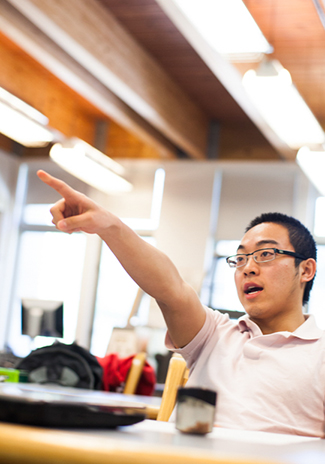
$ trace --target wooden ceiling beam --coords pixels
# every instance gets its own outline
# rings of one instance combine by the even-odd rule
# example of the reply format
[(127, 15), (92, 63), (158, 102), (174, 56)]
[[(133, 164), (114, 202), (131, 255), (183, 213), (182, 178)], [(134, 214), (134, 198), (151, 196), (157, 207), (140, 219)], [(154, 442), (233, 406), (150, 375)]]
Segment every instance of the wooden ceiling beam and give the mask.
[[(201, 159), (206, 157), (206, 146), (209, 121), (205, 115), (188, 97), (145, 50), (141, 48), (100, 3), (95, 0), (40, 0), (9, 0), (9, 2), (66, 53), (71, 57), (99, 82), (95, 87), (104, 86), (111, 92), (110, 101), (114, 97), (121, 101), (173, 144), (183, 150), (191, 157)], [(0, 4), (4, 5), (6, 0), (1, 0)], [(65, 59), (65, 69), (69, 65)], [(83, 84), (88, 79), (83, 76)], [(58, 49), (55, 56), (57, 60)]]
[[(0, 0), (0, 31), (13, 42), (27, 53), (54, 75), (104, 114), (126, 130), (135, 135), (146, 144), (153, 147), (162, 157), (173, 158), (176, 153), (176, 148), (170, 141), (154, 128), (95, 78), (54, 43), (11, 5), (4, 0)], [(21, 89), (17, 88), (15, 95), (23, 99)]]

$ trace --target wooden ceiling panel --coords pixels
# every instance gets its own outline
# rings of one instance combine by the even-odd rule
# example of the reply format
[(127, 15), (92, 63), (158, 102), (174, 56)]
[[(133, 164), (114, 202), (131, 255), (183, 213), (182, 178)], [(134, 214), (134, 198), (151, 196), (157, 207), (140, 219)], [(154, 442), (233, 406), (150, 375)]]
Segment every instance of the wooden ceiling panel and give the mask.
[(186, 91), (212, 119), (234, 121), (232, 120), (244, 121), (248, 119), (246, 115), (225, 89), (201, 58), (194, 50), (154, 0), (106, 0), (99, 0), (133, 36), (164, 68)]
[(0, 33), (0, 49), (1, 63), (0, 86), (4, 88), (29, 104), (49, 118), (49, 125), (67, 136), (74, 136), (82, 138), (89, 143), (94, 144), (95, 128), (96, 122), (105, 116), (99, 111), (91, 105), (77, 93), (73, 91), (16, 45)]
[[(106, 154), (115, 158), (120, 157), (132, 157), (161, 158), (158, 150), (115, 123), (88, 101), (70, 88), (43, 66), (0, 32), (0, 49), (1, 63), (0, 86), (27, 103), (48, 117), (50, 127), (54, 128), (67, 137), (78, 137), (92, 145), (96, 144), (96, 129), (98, 121), (106, 121), (109, 127), (107, 138)], [(19, 154), (23, 156), (48, 156), (50, 146), (45, 148), (19, 148)], [(0, 148), (10, 152), (14, 145), (8, 138), (0, 133)]]
[[(137, 60), (131, 53), (129, 74), (141, 67), (149, 72), (161, 68), (184, 93), (189, 99), (176, 100), (174, 114), (187, 107), (180, 101), (187, 101), (190, 106), (194, 105), (202, 115), (203, 119), (219, 121), (221, 129), (220, 157), (227, 158), (268, 159), (279, 156), (276, 150), (281, 153), (278, 145), (245, 105), (219, 75), (208, 60), (190, 44), (190, 38), (186, 39), (155, 0), (91, 0), (95, 10), (104, 14), (103, 7), (133, 40), (135, 44), (143, 50)], [(313, 0), (243, 0), (269, 42), (274, 48), (274, 52), (268, 57), (277, 59), (290, 71), (295, 85), (321, 123), (325, 124), (325, 31), (317, 12)], [(97, 42), (94, 11), (85, 18), (84, 13), (90, 5), (83, 0), (67, 2), (60, 0), (0, 0), (0, 5), (11, 4), (27, 17), (34, 25), (42, 30), (42, 25), (33, 21), (28, 5), (32, 5), (47, 13), (53, 11), (55, 15), (49, 14), (48, 19), (69, 20), (68, 11), (72, 12), (72, 3), (76, 8), (72, 29), (78, 32), (83, 31), (82, 23), (87, 25), (87, 40), (96, 52), (96, 59), (111, 57), (115, 66), (117, 58), (114, 52), (117, 48), (122, 53), (126, 53), (127, 47), (118, 48), (116, 42), (114, 51), (110, 43)], [(39, 94), (35, 99), (36, 104), (47, 111), (42, 95), (49, 93), (50, 80), (39, 84)], [(58, 111), (59, 107), (57, 95), (61, 90), (53, 90), (51, 98), (46, 103)], [(177, 119), (196, 129), (192, 119), (185, 110)], [(137, 150), (129, 150), (130, 145), (123, 147), (123, 143), (117, 143), (116, 153), (129, 153), (133, 157)], [(258, 65), (255, 63), (233, 64), (242, 75), (246, 70)], [(102, 35), (108, 37), (109, 33), (107, 23), (97, 16)], [(111, 133), (111, 141), (123, 139), (117, 125)], [(133, 79), (148, 92), (148, 86), (138, 73)], [(156, 156), (157, 152), (152, 153), (138, 146), (140, 156)], [(162, 128), (154, 125), (151, 121), (146, 121), (170, 142)], [(74, 124), (80, 126), (79, 131), (85, 130), (81, 119), (76, 118)], [(65, 106), (67, 111), (73, 111), (73, 103), (68, 100)], [(146, 65), (150, 60), (144, 59), (146, 52), (152, 60), (152, 67)], [(19, 59), (17, 54), (16, 61), (16, 72), (19, 73)], [(77, 62), (91, 74), (85, 63)], [(19, 85), (23, 85), (23, 78), (18, 76)], [(173, 87), (172, 96), (176, 95), (176, 87)], [(6, 78), (4, 74), (0, 78), (4, 83)], [(62, 49), (69, 53), (61, 43)], [(125, 36), (125, 44), (129, 43)], [(292, 152), (288, 157), (295, 156)], [(99, 76), (93, 76), (100, 81)], [(123, 37), (122, 30), (119, 37)], [(84, 44), (81, 37), (80, 44)]]
[(8, 0), (8, 2), (22, 14), (35, 26), (93, 77), (142, 118), (147, 123), (173, 144), (180, 147), (191, 156), (195, 158), (205, 158), (208, 127), (208, 119), (202, 110), (194, 104), (188, 96), (165, 71), (130, 35), (116, 20), (113, 15), (96, 0), (71, 0), (67, 2), (60, 0)]

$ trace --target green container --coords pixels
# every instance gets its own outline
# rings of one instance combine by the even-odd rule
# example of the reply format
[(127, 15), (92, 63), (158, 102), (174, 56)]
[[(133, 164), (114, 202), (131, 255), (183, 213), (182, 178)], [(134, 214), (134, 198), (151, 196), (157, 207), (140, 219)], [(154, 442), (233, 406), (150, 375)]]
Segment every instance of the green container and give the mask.
[(4, 368), (0, 367), (0, 382), (15, 382), (15, 383), (19, 382), (20, 371), (16, 369), (10, 368)]

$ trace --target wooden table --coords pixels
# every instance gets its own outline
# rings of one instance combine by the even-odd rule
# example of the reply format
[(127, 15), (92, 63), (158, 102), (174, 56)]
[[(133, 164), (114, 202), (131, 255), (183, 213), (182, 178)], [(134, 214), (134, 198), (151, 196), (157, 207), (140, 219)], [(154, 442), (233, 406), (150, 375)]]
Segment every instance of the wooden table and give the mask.
[(296, 464), (325, 464), (325, 442), (319, 439), (311, 440), (303, 438), (258, 432), (244, 432), (215, 428), (213, 432), (205, 436), (186, 435), (176, 430), (174, 424), (147, 420), (137, 424), (113, 430), (57, 430), (0, 423), (0, 464), (128, 464), (229, 464), (279, 463)]
[[(259, 463), (286, 464), (325, 464), (325, 440), (287, 435), (224, 429), (215, 427), (212, 433), (203, 436), (183, 434), (176, 429), (173, 423), (156, 421), (147, 419), (136, 424), (112, 429), (62, 429), (46, 428), (0, 423), (0, 464), (7, 464), (198, 464), (255, 464)], [(109, 402), (109, 397), (151, 403), (152, 406), (157, 406), (160, 398), (150, 397), (139, 397), (98, 392), (88, 392), (89, 397), (100, 397), (103, 402)], [(76, 390), (71, 390), (72, 395), (76, 394)], [(65, 393), (70, 391), (65, 389)]]

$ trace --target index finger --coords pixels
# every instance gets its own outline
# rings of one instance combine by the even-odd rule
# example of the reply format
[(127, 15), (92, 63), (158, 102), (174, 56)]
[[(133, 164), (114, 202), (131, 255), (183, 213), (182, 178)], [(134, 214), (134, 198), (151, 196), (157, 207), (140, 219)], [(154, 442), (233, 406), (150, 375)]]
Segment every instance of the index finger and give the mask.
[(51, 187), (59, 193), (63, 198), (67, 198), (69, 196), (74, 193), (74, 191), (69, 185), (62, 181), (52, 176), (46, 172), (42, 170), (38, 170), (37, 172), (37, 176), (46, 184)]

